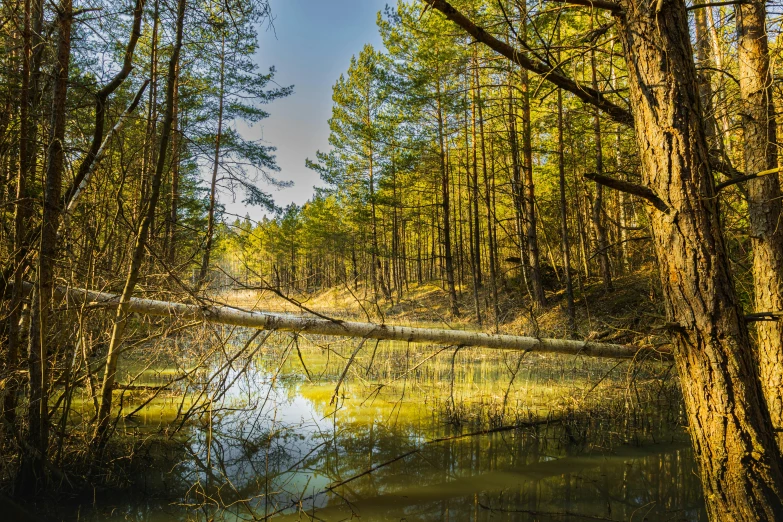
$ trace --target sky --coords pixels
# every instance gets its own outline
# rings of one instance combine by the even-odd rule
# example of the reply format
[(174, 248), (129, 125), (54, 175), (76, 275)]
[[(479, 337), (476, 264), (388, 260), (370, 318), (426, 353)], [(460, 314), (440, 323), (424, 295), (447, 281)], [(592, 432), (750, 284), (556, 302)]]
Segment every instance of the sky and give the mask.
[[(328, 151), (328, 120), (331, 115), (332, 99), (332, 87), (341, 74), (347, 71), (351, 57), (358, 54), (367, 42), (381, 49), (382, 43), (376, 24), (377, 13), (387, 4), (395, 5), (397, 0), (269, 0), (274, 18), (274, 31), (264, 28), (259, 33), (259, 50), (256, 60), (262, 72), (272, 65), (276, 68), (275, 81), (282, 86), (294, 85), (294, 93), (287, 98), (279, 99), (264, 107), (271, 116), (246, 131), (240, 123), (238, 127), (246, 138), (263, 139), (265, 144), (277, 147), (276, 158), (281, 171), (273, 174), (277, 179), (293, 181), (293, 188), (271, 189), (261, 181), (259, 188), (271, 193), (279, 206), (283, 207), (292, 202), (301, 205), (313, 196), (313, 185), (320, 185), (318, 174), (305, 168), (305, 158), (315, 159), (316, 150)], [(223, 198), (227, 212), (258, 219), (265, 213), (259, 208), (245, 207), (238, 196), (233, 203), (228, 196)]]

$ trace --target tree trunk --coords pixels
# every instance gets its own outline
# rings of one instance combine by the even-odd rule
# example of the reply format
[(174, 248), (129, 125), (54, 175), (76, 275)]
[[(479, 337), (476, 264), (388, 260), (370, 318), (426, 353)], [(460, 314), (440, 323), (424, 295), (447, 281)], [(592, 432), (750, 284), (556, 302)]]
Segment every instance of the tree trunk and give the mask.
[(176, 24), (176, 38), (168, 69), (165, 117), (162, 126), (155, 172), (151, 182), (150, 196), (142, 219), (138, 228), (131, 263), (123, 291), (116, 304), (116, 313), (109, 346), (101, 394), (101, 400), (96, 429), (92, 443), (101, 450), (107, 440), (109, 423), (112, 409), (112, 394), (121, 344), (130, 311), (130, 302), (139, 274), (145, 251), (147, 234), (158, 203), (162, 178), (165, 167), (173, 119), (173, 114), (175, 78), (182, 46), (186, 0), (178, 0)]
[(173, 267), (176, 257), (176, 249), (178, 218), (179, 188), (180, 179), (180, 156), (182, 143), (180, 127), (179, 98), (179, 67), (178, 65), (175, 80), (172, 132), (171, 189), (169, 211), (169, 218), (167, 222), (167, 247), (165, 250), (166, 257), (169, 267)]
[(484, 198), (487, 222), (487, 241), (490, 282), (490, 289), (493, 301), (493, 319), (497, 331), (499, 313), (497, 295), (496, 265), (495, 258), (493, 235), (491, 204), (490, 181), (487, 166), (487, 157), (485, 135), (483, 109), (483, 104), (481, 92), (480, 77), (478, 67), (475, 67), (476, 98), (476, 104), (478, 112), (479, 136), (481, 146), (482, 170), (485, 191)]
[[(591, 219), (596, 241), (596, 251), (605, 293), (613, 292), (613, 287), (609, 259), (609, 248), (603, 214), (603, 186), (595, 183), (595, 195), (592, 203), (591, 214)], [(599, 111), (596, 107), (593, 121), (596, 153), (596, 173), (603, 176), (603, 157), (601, 128)], [(595, 54), (595, 50), (591, 49), (592, 83), (593, 89), (598, 90)]]
[(44, 191), (43, 213), (38, 264), (38, 280), (32, 301), (29, 338), (29, 365), (30, 387), (28, 416), (30, 445), (34, 452), (24, 452), (20, 466), (19, 487), (20, 491), (30, 491), (44, 484), (49, 438), (48, 388), (49, 384), (48, 356), (50, 329), (55, 323), (53, 319), (54, 282), (56, 258), (57, 232), (62, 205), (61, 196), (65, 156), (64, 139), (71, 43), (71, 32), (73, 15), (71, 0), (62, 0), (58, 6), (57, 26), (58, 36), (55, 66), (53, 72), (52, 114)]
[(638, 0), (622, 0), (625, 16), (618, 20), (629, 69), (630, 96), (645, 185), (665, 201), (669, 211), (649, 210), (668, 317), (675, 329), (676, 362), (680, 374), (693, 443), (703, 485), (708, 514), (712, 520), (731, 521), (779, 520), (783, 514), (781, 461), (763, 399), (748, 331), (734, 290), (709, 161), (684, 2), (664, 0), (656, 5)]
[(564, 277), (566, 288), (566, 304), (568, 320), (568, 332), (569, 336), (573, 336), (576, 330), (574, 297), (571, 273), (570, 246), (568, 226), (567, 203), (565, 185), (566, 183), (565, 176), (564, 139), (563, 132), (563, 113), (562, 90), (558, 88), (557, 107), (558, 149), (559, 183), (560, 198), (561, 240)]
[[(23, 298), (21, 285), (24, 272), (24, 267), (29, 249), (29, 240), (27, 236), (27, 222), (32, 211), (30, 201), (31, 193), (28, 182), (32, 177), (34, 166), (32, 151), (35, 131), (30, 131), (34, 126), (35, 117), (34, 110), (34, 91), (37, 87), (37, 82), (33, 81), (32, 62), (33, 36), (32, 25), (33, 7), (30, 0), (25, 0), (24, 5), (22, 64), (22, 81), (20, 97), (19, 148), (19, 169), (16, 186), (16, 203), (14, 208), (13, 261), (13, 290), (8, 320), (8, 354), (6, 363), (10, 371), (16, 371), (21, 350), (22, 334), (19, 324), (22, 316)], [(9, 422), (13, 423), (15, 419), (17, 384), (16, 379), (12, 379), (8, 384), (3, 407), (3, 414)], [(36, 17), (40, 20), (42, 5), (39, 0), (36, 5)]]
[(443, 239), (444, 255), (446, 278), (450, 309), (452, 316), (456, 317), (460, 316), (455, 287), (454, 268), (453, 263), (451, 238), (449, 178), (446, 162), (446, 156), (444, 140), (444, 128), (441, 101), (441, 95), (440, 76), (437, 79), (437, 106), (438, 132), (441, 179), (441, 191), (443, 211)]
[(665, 351), (597, 342), (492, 334), (462, 330), (412, 327), (348, 321), (339, 321), (316, 317), (241, 310), (233, 306), (207, 306), (137, 298), (126, 299), (120, 295), (74, 288), (58, 287), (57, 294), (76, 304), (88, 304), (94, 308), (115, 308), (122, 302), (126, 312), (161, 317), (173, 317), (183, 321), (202, 320), (217, 324), (281, 331), (289, 331), (328, 336), (351, 337), (419, 343), (435, 343), (444, 345), (469, 346), (503, 350), (527, 350), (544, 353), (554, 353), (618, 359), (653, 356), (668, 359), (672, 356)]
[[(765, 23), (766, 11), (764, 1), (756, 1), (736, 8), (738, 37), (739, 81), (742, 100), (742, 112), (745, 168), (747, 175), (778, 167), (775, 113), (772, 88), (773, 79), (770, 73), (769, 52)], [(782, 211), (779, 175), (771, 174), (747, 181), (750, 230), (753, 252), (753, 264), (755, 312), (783, 311), (783, 228), (780, 221)], [(757, 323), (756, 330), (760, 380), (773, 425), (777, 429), (783, 428), (783, 321), (765, 321)], [(779, 435), (779, 442), (783, 443), (783, 435)]]
[[(529, 278), (534, 307), (541, 308), (546, 305), (546, 300), (541, 273), (537, 231), (537, 216), (535, 210), (535, 187), (533, 177), (533, 162), (529, 76), (527, 69), (520, 69), (520, 75), (522, 122), (522, 155), (523, 161), (522, 168), (524, 176), (524, 201), (527, 247), (527, 259)], [(526, 11), (524, 3), (520, 2), (519, 7), (522, 24), (520, 35), (526, 42), (527, 34)]]
[(215, 223), (216, 189), (217, 177), (220, 164), (220, 158), (223, 122), (225, 94), (225, 34), (221, 38), (220, 70), (218, 110), (218, 125), (215, 140), (214, 156), (210, 189), (210, 194), (208, 216), (208, 222), (203, 255), (198, 280), (198, 286), (202, 285), (206, 281), (210, 260), (213, 241)]

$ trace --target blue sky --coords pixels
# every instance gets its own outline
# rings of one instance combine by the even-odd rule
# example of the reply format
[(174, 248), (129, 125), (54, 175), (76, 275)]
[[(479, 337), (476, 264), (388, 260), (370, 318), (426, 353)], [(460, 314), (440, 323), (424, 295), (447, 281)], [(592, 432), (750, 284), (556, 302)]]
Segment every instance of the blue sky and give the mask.
[[(243, 133), (249, 138), (262, 138), (266, 143), (277, 147), (277, 162), (281, 169), (275, 176), (280, 179), (294, 181), (294, 187), (271, 191), (277, 203), (283, 207), (291, 202), (302, 204), (312, 196), (314, 185), (319, 184), (319, 175), (305, 168), (305, 158), (314, 158), (317, 150), (328, 150), (328, 121), (331, 114), (331, 99), (332, 87), (340, 75), (347, 70), (351, 56), (358, 54), (366, 42), (380, 48), (382, 44), (375, 21), (377, 14), (386, 4), (395, 5), (397, 0), (270, 0), (274, 19), (274, 30), (262, 30), (259, 35), (258, 63), (263, 71), (273, 64), (277, 71), (275, 79), (281, 85), (295, 85), (294, 94), (264, 107), (272, 116)], [(260, 209), (247, 208), (238, 201), (232, 204), (229, 196), (223, 198), (228, 212), (244, 216), (247, 212), (254, 220), (264, 214)]]

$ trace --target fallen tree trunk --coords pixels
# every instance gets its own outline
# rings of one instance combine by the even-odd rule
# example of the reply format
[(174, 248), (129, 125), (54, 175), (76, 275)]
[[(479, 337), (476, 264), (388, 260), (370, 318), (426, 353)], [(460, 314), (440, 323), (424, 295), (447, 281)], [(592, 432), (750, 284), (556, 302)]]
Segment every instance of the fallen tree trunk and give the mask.
[[(638, 355), (651, 354), (668, 359), (672, 358), (670, 352), (622, 345), (581, 341), (492, 334), (460, 330), (410, 327), (296, 316), (255, 311), (248, 311), (226, 306), (204, 306), (131, 297), (126, 311), (146, 315), (205, 321), (228, 325), (260, 329), (287, 331), (333, 336), (353, 337), (421, 343), (425, 342), (459, 346), (468, 346), (507, 350), (519, 350), (610, 358), (632, 358)], [(58, 287), (58, 293), (72, 303), (94, 307), (116, 308), (120, 295), (73, 288)]]

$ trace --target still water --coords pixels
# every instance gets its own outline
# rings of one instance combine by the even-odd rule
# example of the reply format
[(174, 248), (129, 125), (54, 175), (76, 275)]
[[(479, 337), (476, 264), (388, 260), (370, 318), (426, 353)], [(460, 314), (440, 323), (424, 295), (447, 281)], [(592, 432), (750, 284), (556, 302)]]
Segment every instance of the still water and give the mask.
[[(155, 398), (117, 428), (122, 436), (136, 438), (159, 436), (184, 427), (170, 438), (176, 448), (163, 465), (155, 460), (123, 493), (99, 493), (57, 516), (62, 520), (101, 521), (276, 520), (453, 521), (484, 520), (554, 521), (611, 520), (621, 521), (706, 520), (701, 493), (670, 369), (665, 363), (636, 364), (580, 358), (509, 354), (382, 343), (332, 342), (275, 335), (236, 343), (251, 354), (211, 364), (223, 369)], [(129, 363), (126, 378), (141, 388), (169, 381), (182, 370), (161, 367), (138, 370)], [(123, 412), (147, 402), (143, 391), (123, 395)]]

